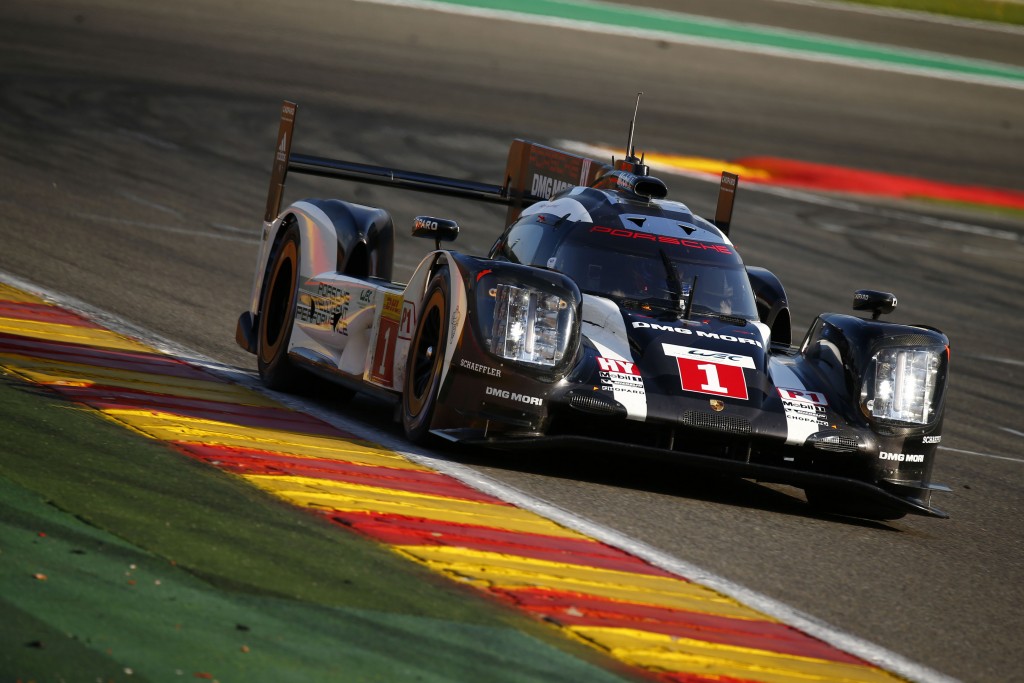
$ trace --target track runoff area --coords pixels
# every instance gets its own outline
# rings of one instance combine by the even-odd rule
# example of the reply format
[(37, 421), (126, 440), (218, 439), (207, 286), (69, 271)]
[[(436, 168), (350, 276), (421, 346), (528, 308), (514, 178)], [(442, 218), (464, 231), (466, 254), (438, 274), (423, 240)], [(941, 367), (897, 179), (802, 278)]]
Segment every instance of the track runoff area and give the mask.
[[(386, 446), (387, 435), (366, 435), (366, 429), (260, 389), (252, 377), (172, 346), (106, 314), (0, 274), (0, 371), (179, 453), (182, 467), (198, 462), (230, 474), (273, 499), (285, 502), (329, 522), (341, 541), (351, 543), (353, 534), (463, 586), (469, 586), (575, 641), (599, 651), (598, 660), (645, 678), (674, 683), (732, 683), (946, 681), (946, 677), (873, 645), (824, 626), (762, 596), (505, 487), (453, 462)], [(71, 637), (90, 643), (89, 628)], [(392, 586), (395, 592), (416, 592), (405, 584)], [(89, 510), (68, 510), (88, 520)], [(152, 638), (141, 625), (137, 638)]]

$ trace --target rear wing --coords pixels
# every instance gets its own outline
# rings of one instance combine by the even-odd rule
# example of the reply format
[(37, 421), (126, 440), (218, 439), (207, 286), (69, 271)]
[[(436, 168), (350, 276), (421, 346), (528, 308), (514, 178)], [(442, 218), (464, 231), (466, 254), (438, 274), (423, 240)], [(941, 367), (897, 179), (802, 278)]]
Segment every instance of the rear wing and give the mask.
[[(291, 153), (297, 104), (285, 100), (282, 105), (277, 147), (270, 183), (264, 220), (271, 223), (279, 214), (288, 171), (317, 176), (344, 179), (367, 183), (508, 205), (513, 201), (508, 187), (451, 178), (366, 164)], [(536, 201), (540, 199), (516, 192), (518, 201)]]
[[(268, 194), (264, 222), (271, 223), (279, 214), (288, 172), (341, 179), (467, 199), (508, 206), (506, 226), (516, 220), (524, 208), (544, 200), (569, 187), (593, 185), (596, 180), (613, 169), (611, 165), (518, 138), (511, 143), (503, 185), (498, 185), (308, 155), (291, 153), (297, 104), (286, 100), (282, 104), (277, 146)], [(735, 193), (736, 175), (723, 173), (722, 183), (715, 223), (727, 234)], [(724, 198), (727, 175), (733, 179), (727, 198)], [(718, 220), (724, 214), (724, 228)]]

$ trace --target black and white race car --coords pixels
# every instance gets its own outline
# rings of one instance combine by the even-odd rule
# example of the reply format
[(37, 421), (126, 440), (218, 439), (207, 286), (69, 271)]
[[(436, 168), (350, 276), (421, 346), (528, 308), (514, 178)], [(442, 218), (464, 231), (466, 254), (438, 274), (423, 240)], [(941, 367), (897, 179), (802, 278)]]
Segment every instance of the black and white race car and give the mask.
[[(236, 341), (257, 357), (260, 376), (272, 389), (298, 389), (314, 374), (333, 381), (341, 393), (358, 391), (398, 397), (406, 435), (415, 442), (434, 435), (455, 441), (508, 449), (550, 445), (663, 457), (748, 478), (803, 487), (811, 503), (836, 513), (891, 520), (909, 513), (945, 517), (930, 501), (933, 490), (949, 490), (930, 481), (940, 435), (949, 359), (948, 338), (932, 327), (895, 324), (878, 319), (897, 305), (892, 293), (856, 291), (852, 307), (871, 318), (827, 312), (817, 317), (798, 346), (792, 346), (790, 313), (783, 286), (770, 271), (745, 265), (727, 235), (737, 177), (724, 173), (714, 223), (693, 214), (684, 204), (666, 199), (667, 189), (632, 152), (611, 165), (521, 140), (513, 141), (502, 186), (290, 153), (296, 105), (285, 101), (250, 307), (239, 318)], [(424, 216), (415, 220), (413, 235), (436, 241), (406, 284), (392, 283), (393, 223), (386, 210), (337, 199), (305, 199), (279, 210), (288, 170), (507, 205), (507, 224), (487, 255), (478, 258), (439, 247), (459, 234), (455, 221)]]

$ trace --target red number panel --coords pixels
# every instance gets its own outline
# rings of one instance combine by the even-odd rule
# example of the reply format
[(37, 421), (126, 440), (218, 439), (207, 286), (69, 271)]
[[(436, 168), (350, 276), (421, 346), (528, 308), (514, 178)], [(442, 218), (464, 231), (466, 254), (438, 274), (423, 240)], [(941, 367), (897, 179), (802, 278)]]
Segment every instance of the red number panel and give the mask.
[(678, 357), (677, 361), (683, 390), (688, 391), (747, 400), (748, 395), (742, 367), (689, 358)]

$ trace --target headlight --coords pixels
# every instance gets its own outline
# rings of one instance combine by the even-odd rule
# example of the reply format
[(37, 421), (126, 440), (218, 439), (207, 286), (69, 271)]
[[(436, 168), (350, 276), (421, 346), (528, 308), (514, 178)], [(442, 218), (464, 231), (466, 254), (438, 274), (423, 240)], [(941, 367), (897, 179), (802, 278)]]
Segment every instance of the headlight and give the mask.
[(943, 354), (946, 350), (939, 348), (897, 348), (880, 349), (872, 358), (871, 369), (865, 378), (862, 393), (865, 410), (876, 419), (903, 423), (924, 424), (932, 422), (937, 415), (938, 387)]
[(570, 338), (575, 311), (573, 306), (564, 298), (529, 287), (498, 283), (493, 290), (494, 302), (493, 322), (490, 337), (490, 351), (497, 356), (511, 360), (545, 366), (555, 366), (564, 358)]

